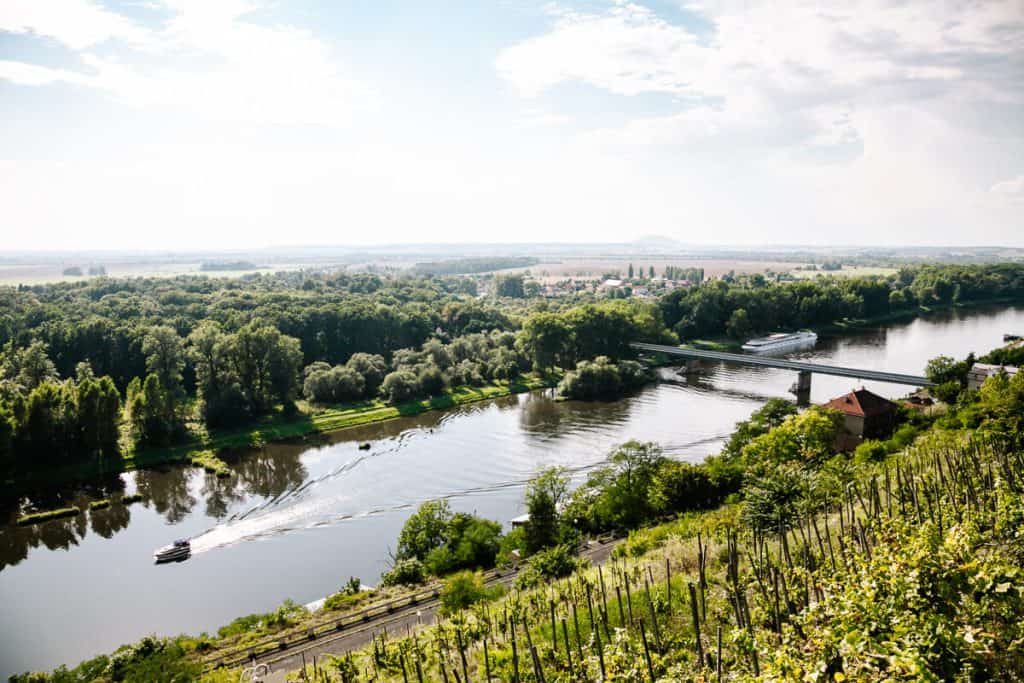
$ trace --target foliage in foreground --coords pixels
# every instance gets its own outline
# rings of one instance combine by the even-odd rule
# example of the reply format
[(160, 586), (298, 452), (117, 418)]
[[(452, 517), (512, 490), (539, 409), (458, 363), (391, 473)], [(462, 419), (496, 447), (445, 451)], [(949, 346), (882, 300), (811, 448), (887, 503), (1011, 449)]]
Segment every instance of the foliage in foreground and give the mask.
[(755, 533), (737, 516), (715, 511), (672, 522), (653, 550), (635, 560), (622, 560), (510, 595), (501, 602), (475, 605), (433, 628), (395, 641), (380, 637), (365, 651), (338, 660), (329, 680), (399, 682), (422, 670), (423, 680), (453, 680), (452, 671), (468, 679), (533, 682), (714, 680), (747, 681), (819, 681), (1020, 680), (1024, 673), (1024, 526), (1024, 456), (981, 442), (937, 439), (880, 463), (860, 463), (845, 484), (826, 473), (810, 487), (817, 510), (800, 504), (793, 526), (786, 532)]

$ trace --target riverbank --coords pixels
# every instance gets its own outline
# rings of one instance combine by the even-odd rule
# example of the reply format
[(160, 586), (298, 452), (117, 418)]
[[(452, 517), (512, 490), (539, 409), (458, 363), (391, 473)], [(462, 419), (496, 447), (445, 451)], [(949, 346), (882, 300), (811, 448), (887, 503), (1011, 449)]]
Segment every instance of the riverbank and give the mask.
[(170, 447), (128, 453), (120, 458), (98, 459), (25, 474), (14, 481), (5, 482), (0, 498), (14, 496), (39, 488), (60, 485), (96, 477), (171, 464), (191, 464), (219, 476), (228, 476), (228, 466), (219, 456), (226, 452), (311, 436), (418, 414), (434, 410), (444, 410), (463, 405), (556, 386), (562, 375), (555, 373), (547, 375), (523, 375), (511, 381), (495, 383), (479, 387), (465, 386), (449, 389), (437, 396), (396, 404), (375, 400), (321, 409), (300, 408), (298, 414), (286, 417), (281, 411), (240, 429), (206, 432), (196, 431), (190, 441)]

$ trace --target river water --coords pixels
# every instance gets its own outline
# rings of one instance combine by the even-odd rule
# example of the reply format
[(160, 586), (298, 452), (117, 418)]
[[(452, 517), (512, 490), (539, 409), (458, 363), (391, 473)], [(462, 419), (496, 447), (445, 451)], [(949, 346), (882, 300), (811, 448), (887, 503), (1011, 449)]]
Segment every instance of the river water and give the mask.
[[(555, 402), (548, 390), (338, 432), (313, 443), (274, 445), (232, 458), (231, 476), (220, 480), (195, 468), (173, 467), (109, 477), (81, 490), (60, 492), (59, 498), (80, 503), (118, 491), (143, 494), (144, 501), (26, 528), (13, 526), (13, 516), (0, 530), (0, 675), (70, 664), (146, 635), (211, 632), (239, 615), (272, 609), (287, 597), (305, 604), (339, 589), (351, 575), (372, 586), (386, 568), (401, 524), (421, 501), (447, 496), (455, 510), (473, 512), (504, 522), (522, 513), (523, 485), (538, 468), (562, 464), (582, 478), (617, 444), (632, 438), (659, 442), (671, 457), (696, 462), (717, 451), (734, 426), (771, 397), (787, 397), (795, 372), (710, 364), (703, 375), (680, 380), (674, 374), (632, 396), (610, 403)], [(921, 374), (927, 359), (942, 353), (958, 357), (999, 347), (1004, 332), (1024, 333), (1024, 307), (957, 311), (821, 338), (815, 350), (792, 353), (790, 357), (854, 367)], [(195, 554), (185, 563), (154, 566), (151, 551), (177, 537), (192, 537)], [(811, 400), (819, 403), (862, 385), (857, 380), (814, 375)], [(908, 387), (868, 382), (865, 387), (892, 398), (906, 394)]]

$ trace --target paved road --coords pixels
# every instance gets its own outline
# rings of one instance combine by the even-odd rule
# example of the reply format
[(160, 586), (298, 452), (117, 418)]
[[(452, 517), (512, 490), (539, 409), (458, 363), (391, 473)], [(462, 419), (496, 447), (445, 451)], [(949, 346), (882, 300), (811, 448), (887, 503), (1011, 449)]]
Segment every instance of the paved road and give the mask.
[[(436, 599), (398, 610), (388, 616), (334, 635), (321, 638), (300, 649), (293, 648), (284, 653), (275, 653), (257, 661), (262, 664), (269, 664), (271, 672), (258, 680), (267, 683), (284, 683), (287, 673), (301, 668), (304, 656), (307, 663), (311, 664), (315, 655), (318, 659), (325, 654), (341, 655), (372, 643), (372, 638), (386, 628), (389, 634), (401, 634), (421, 624), (428, 625), (434, 623), (439, 605)], [(586, 550), (580, 556), (587, 559), (595, 566), (607, 561), (615, 547), (622, 539), (601, 543), (596, 541)], [(506, 586), (511, 586), (517, 574), (510, 573), (495, 581)]]

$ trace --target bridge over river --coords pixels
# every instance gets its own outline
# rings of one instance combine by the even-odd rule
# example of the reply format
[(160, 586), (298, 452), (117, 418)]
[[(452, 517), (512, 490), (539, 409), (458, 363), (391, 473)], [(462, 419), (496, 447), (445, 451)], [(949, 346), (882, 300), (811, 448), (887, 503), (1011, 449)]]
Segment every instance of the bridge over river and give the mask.
[(629, 345), (639, 351), (661, 353), (686, 359), (688, 369), (692, 370), (698, 361), (712, 361), (791, 370), (798, 372), (798, 378), (793, 390), (797, 397), (799, 403), (805, 404), (809, 402), (811, 383), (811, 375), (815, 373), (923, 387), (932, 386), (932, 382), (923, 376), (829, 365), (777, 358), (763, 355), (745, 354), (689, 349), (671, 346), (638, 342), (634, 342)]

